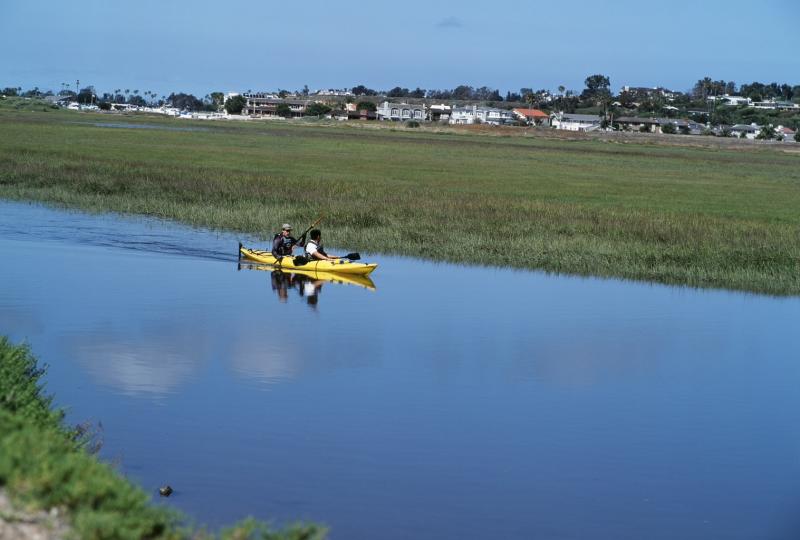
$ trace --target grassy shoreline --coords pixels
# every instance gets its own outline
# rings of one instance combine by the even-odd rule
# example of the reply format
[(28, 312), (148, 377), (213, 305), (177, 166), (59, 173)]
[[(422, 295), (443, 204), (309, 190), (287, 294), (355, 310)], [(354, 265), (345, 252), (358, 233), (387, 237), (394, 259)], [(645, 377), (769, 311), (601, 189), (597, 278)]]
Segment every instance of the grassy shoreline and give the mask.
[[(151, 504), (149, 495), (86, 450), (89, 442), (83, 430), (67, 427), (63, 421), (63, 413), (52, 408), (51, 398), (44, 395), (40, 379), (44, 373), (26, 347), (12, 345), (6, 337), (0, 336), (0, 492), (7, 491), (18, 506), (41, 510), (57, 508), (65, 512), (69, 527), (77, 539), (211, 539), (217, 537), (210, 533), (187, 526), (177, 512)], [(279, 540), (322, 540), (326, 529), (313, 525), (297, 525), (274, 533), (265, 524), (249, 519), (222, 532), (219, 538)]]
[[(778, 295), (800, 295), (800, 161), (800, 157), (773, 147), (744, 150), (737, 147), (712, 149), (601, 140), (562, 140), (533, 136), (505, 137), (474, 133), (281, 123), (204, 123), (155, 118), (0, 110), (5, 135), (0, 142), (0, 198), (31, 200), (89, 210), (151, 215), (195, 225), (268, 237), (284, 220), (303, 225), (323, 213), (327, 242), (352, 249), (447, 261), (536, 269), (557, 273), (611, 277), (702, 287), (726, 288)], [(141, 129), (101, 128), (93, 122), (122, 122), (149, 127)]]

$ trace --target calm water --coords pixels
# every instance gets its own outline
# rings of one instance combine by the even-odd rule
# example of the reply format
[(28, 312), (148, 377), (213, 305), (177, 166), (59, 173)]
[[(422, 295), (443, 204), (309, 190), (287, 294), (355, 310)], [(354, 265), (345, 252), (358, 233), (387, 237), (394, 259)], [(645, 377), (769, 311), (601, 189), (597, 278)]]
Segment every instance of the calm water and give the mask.
[(103, 424), (103, 455), (152, 493), (165, 482), (177, 489), (167, 503), (214, 527), (250, 514), (277, 522), (305, 519), (330, 524), (333, 539), (641, 538), (656, 539), (788, 539), (800, 536), (800, 301), (483, 268), (465, 268), (380, 256), (373, 287), (302, 280), (289, 283), (264, 271), (236, 268), (236, 238), (150, 221), (86, 215), (0, 202), (0, 332), (30, 343), (35, 353), (50, 365), (48, 387), (74, 422), (89, 420)]

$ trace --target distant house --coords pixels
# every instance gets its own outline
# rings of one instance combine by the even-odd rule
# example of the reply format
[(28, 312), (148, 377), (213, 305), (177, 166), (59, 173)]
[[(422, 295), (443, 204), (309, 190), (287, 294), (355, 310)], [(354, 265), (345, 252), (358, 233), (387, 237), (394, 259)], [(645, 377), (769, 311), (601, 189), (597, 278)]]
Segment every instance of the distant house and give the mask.
[(681, 130), (691, 129), (690, 124), (687, 120), (680, 119), (660, 118), (628, 117), (618, 117), (613, 120), (613, 124), (624, 130), (630, 130), (643, 132), (662, 133), (665, 125), (672, 124), (676, 129), (676, 131)]
[(477, 110), (478, 116), (483, 122), (492, 125), (505, 125), (514, 123), (516, 120), (515, 116), (512, 111), (504, 109), (485, 107), (479, 107)]
[(366, 109), (347, 109), (347, 120), (359, 120), (363, 121), (376, 120), (378, 117), (376, 112)]
[(687, 126), (689, 130), (689, 134), (694, 135), (701, 135), (707, 131), (708, 126), (704, 124), (689, 120), (687, 122)]
[(761, 130), (761, 126), (754, 123), (750, 124), (738, 124), (731, 126), (730, 130), (731, 136), (749, 139), (752, 140), (757, 137)]
[(553, 113), (550, 120), (551, 126), (557, 129), (572, 131), (585, 131), (583, 132), (593, 131), (601, 128), (602, 120), (602, 116), (579, 114)]
[(777, 126), (776, 133), (783, 136), (783, 141), (791, 142), (795, 142), (794, 138), (796, 134), (796, 130), (787, 127), (781, 126)]
[(800, 105), (787, 101), (779, 101), (772, 100), (766, 101), (752, 102), (752, 107), (757, 109), (778, 110), (788, 110), (793, 109), (800, 108)]
[(331, 111), (325, 114), (325, 118), (330, 119), (341, 121), (345, 121), (349, 119), (349, 111), (345, 109), (332, 109)]
[(656, 132), (658, 129), (658, 122), (656, 118), (638, 117), (631, 117), (622, 116), (613, 119), (613, 124), (624, 131), (641, 131)]
[(513, 108), (513, 113), (530, 124), (533, 125), (550, 126), (550, 115), (538, 109), (528, 108)]
[(448, 105), (442, 104), (435, 104), (428, 107), (428, 119), (434, 122), (448, 122), (450, 119), (452, 111), (452, 107)]
[(655, 96), (667, 98), (674, 98), (677, 93), (668, 89), (661, 87), (635, 87), (626, 85), (621, 88), (621, 93), (624, 92), (636, 95), (640, 95), (646, 97), (653, 97)]
[(716, 96), (709, 96), (707, 101), (720, 101), (722, 105), (733, 106), (750, 106), (752, 102), (750, 98), (745, 97), (741, 96), (734, 96), (726, 94), (720, 97)]
[(52, 105), (65, 106), (74, 98), (70, 95), (64, 96), (50, 95), (43, 98), (46, 102)]
[(313, 101), (307, 100), (299, 100), (275, 98), (273, 94), (255, 93), (244, 93), (242, 95), (247, 101), (241, 114), (258, 117), (277, 117), (277, 107), (283, 104), (288, 105), (291, 117), (299, 117), (304, 115), (307, 108)]
[(376, 113), (379, 120), (404, 121), (411, 120), (424, 121), (427, 117), (424, 105), (416, 105), (404, 103), (393, 103), (385, 101), (378, 106)]
[(508, 110), (489, 107), (481, 107), (475, 105), (471, 106), (452, 108), (449, 124), (468, 124), (483, 123), (493, 125), (502, 125), (514, 123), (515, 119), (513, 112)]

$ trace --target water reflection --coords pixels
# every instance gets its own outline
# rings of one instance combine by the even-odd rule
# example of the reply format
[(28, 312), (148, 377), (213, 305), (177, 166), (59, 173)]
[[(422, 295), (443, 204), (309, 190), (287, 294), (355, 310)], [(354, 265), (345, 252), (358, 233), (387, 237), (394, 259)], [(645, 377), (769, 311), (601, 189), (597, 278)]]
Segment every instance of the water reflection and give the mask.
[(287, 303), (294, 290), (299, 299), (304, 302), (313, 310), (317, 310), (320, 294), (325, 283), (333, 283), (339, 285), (355, 285), (375, 292), (376, 286), (370, 277), (359, 275), (341, 275), (323, 272), (296, 270), (286, 271), (262, 264), (245, 262), (239, 262), (237, 270), (251, 270), (269, 272), (271, 289), (276, 295), (280, 303)]
[(167, 478), (181, 493), (167, 502), (214, 526), (250, 515), (281, 522), (303, 519), (330, 524), (335, 538), (412, 538), (603, 538), (704, 539), (797, 538), (800, 497), (800, 434), (795, 413), (800, 407), (799, 300), (575, 278), (382, 257), (380, 296), (359, 291), (376, 289), (370, 279), (298, 271), (273, 275), (273, 268), (243, 261), (234, 275), (236, 237), (145, 220), (58, 212), (40, 207), (0, 203), (0, 332), (29, 341), (38, 357), (50, 364), (46, 387), (67, 410), (70, 423), (96, 419), (105, 425), (103, 457), (119, 461), (124, 471), (152, 492)]

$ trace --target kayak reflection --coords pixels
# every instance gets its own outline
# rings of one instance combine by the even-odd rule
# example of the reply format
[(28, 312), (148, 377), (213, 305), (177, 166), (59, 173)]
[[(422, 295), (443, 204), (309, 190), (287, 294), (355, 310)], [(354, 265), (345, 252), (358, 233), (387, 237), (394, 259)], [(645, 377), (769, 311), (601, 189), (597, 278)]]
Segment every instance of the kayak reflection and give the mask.
[(306, 303), (313, 309), (317, 308), (320, 293), (325, 283), (333, 283), (341, 285), (355, 285), (373, 291), (377, 289), (372, 279), (365, 275), (339, 275), (328, 272), (305, 271), (294, 269), (290, 271), (280, 270), (268, 265), (254, 263), (240, 262), (237, 270), (256, 270), (270, 273), (270, 285), (281, 303), (288, 302), (291, 290), (295, 290), (300, 298), (305, 299)]

